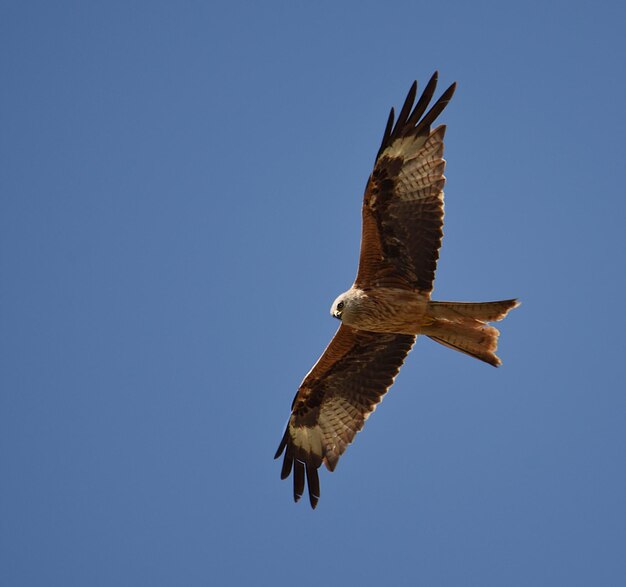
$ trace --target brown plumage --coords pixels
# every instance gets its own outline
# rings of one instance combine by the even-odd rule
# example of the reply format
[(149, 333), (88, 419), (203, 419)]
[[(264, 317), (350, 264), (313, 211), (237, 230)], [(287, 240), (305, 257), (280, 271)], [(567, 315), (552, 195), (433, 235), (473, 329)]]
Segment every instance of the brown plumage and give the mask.
[(430, 301), (443, 232), (444, 143), (445, 125), (431, 130), (431, 125), (449, 102), (457, 84), (452, 84), (426, 113), (438, 82), (435, 72), (416, 104), (417, 82), (413, 84), (395, 123), (392, 108), (373, 170), (366, 187), (362, 210), (362, 236), (358, 272), (354, 285), (332, 303), (331, 314), (343, 322), (320, 358), (301, 384), (293, 402), (290, 420), (275, 456), (284, 455), (281, 478), (285, 479), (293, 472), (295, 501), (299, 500), (308, 484), (310, 504), (315, 509), (319, 498), (318, 468), (323, 464), (332, 472), (340, 457), (393, 382), (417, 335), (424, 334), (442, 344), (496, 366), (502, 364), (496, 353), (499, 331), (487, 322), (500, 320), (519, 303), (515, 300), (477, 303)]

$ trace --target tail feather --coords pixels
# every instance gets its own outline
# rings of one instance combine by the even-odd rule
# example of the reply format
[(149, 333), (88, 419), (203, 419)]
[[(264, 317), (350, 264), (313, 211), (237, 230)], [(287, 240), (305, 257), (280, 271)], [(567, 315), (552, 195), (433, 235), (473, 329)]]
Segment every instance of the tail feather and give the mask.
[(518, 300), (505, 300), (501, 301), (477, 303), (449, 302), (429, 302), (428, 319), (422, 331), (426, 335), (440, 344), (467, 354), (497, 367), (502, 363), (495, 353), (497, 349), (499, 331), (486, 322), (498, 321), (504, 318), (509, 311), (519, 305)]
[(516, 299), (502, 300), (503, 301), (471, 303), (473, 302), (438, 302), (434, 301), (429, 303), (429, 315), (435, 318), (444, 318), (449, 320), (453, 320), (461, 318), (473, 318), (480, 321), (489, 322), (502, 320), (510, 310), (520, 305), (520, 302)]

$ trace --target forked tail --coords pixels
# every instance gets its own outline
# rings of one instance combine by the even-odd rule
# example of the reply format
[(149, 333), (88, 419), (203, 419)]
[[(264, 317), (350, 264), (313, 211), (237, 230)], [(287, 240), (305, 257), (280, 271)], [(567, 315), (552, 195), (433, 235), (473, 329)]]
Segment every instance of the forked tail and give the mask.
[(497, 367), (502, 363), (496, 354), (499, 332), (495, 327), (489, 325), (488, 322), (498, 321), (504, 318), (510, 310), (518, 306), (519, 302), (513, 299), (493, 302), (472, 303), (456, 302), (430, 302), (428, 308), (428, 315), (426, 323), (422, 326), (422, 333), (441, 344), (472, 356)]

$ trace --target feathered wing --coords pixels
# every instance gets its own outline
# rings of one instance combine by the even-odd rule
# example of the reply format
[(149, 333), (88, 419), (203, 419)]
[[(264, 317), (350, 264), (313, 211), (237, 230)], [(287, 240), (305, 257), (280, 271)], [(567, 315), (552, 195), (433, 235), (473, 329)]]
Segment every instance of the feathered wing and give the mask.
[[(443, 145), (445, 127), (441, 126), (432, 131), (430, 127), (454, 94), (455, 85), (450, 86), (425, 115), (427, 108), (435, 90), (438, 76), (435, 72), (416, 104), (416, 82), (412, 87), (395, 124), (392, 109), (372, 174), (369, 179), (364, 197), (362, 237), (358, 274), (355, 283), (359, 287), (396, 287), (431, 292), (442, 237), (444, 168)], [(415, 336), (365, 332), (342, 325), (316, 364), (303, 381), (294, 399), (290, 420), (275, 457), (284, 456), (281, 476), (284, 480), (293, 472), (295, 502), (303, 495), (306, 478), (311, 506), (315, 507), (319, 498), (318, 468), (324, 463), (330, 471), (334, 470), (339, 458), (391, 385), (415, 340)]]
[(315, 508), (320, 494), (319, 487), (318, 469), (323, 462), (331, 472), (335, 467), (339, 458), (391, 385), (415, 340), (415, 336), (364, 332), (342, 324), (316, 364), (303, 381), (293, 401), (291, 414), (287, 428), (274, 458), (285, 452), (281, 475), (284, 480), (293, 470), (294, 486), (294, 500), (298, 501), (303, 494), (306, 476), (311, 506)]
[(443, 195), (445, 162), (443, 158), (445, 126), (440, 126), (431, 131), (431, 125), (452, 98), (456, 85), (451, 85), (425, 115), (426, 110), (435, 90), (438, 76), (435, 72), (415, 105), (417, 83), (413, 84), (394, 126), (394, 110), (391, 111), (374, 168), (366, 187), (362, 211), (362, 235), (358, 274), (354, 284), (358, 287), (394, 287), (431, 292), (443, 233), (443, 218), (444, 214)]

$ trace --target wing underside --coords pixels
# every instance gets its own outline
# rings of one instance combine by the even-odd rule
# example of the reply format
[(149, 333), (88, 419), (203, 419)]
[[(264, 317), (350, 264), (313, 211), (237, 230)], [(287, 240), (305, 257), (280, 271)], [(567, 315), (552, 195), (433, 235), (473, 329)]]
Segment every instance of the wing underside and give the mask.
[(285, 433), (276, 454), (277, 459), (284, 451), (284, 457), (281, 478), (286, 479), (293, 471), (294, 483), (294, 499), (298, 502), (304, 491), (305, 477), (308, 485), (311, 506), (315, 508), (319, 495), (318, 468), (324, 463), (329, 470), (334, 470), (339, 458), (391, 385), (415, 340), (415, 336), (364, 332), (341, 325), (331, 342), (315, 366), (302, 383), (294, 399), (291, 416)]
[[(432, 287), (443, 231), (444, 144), (445, 126), (440, 126), (431, 131), (431, 125), (449, 102), (456, 87), (451, 85), (427, 112), (428, 106), (435, 92), (437, 77), (435, 73), (416, 102), (417, 84), (413, 84), (395, 123), (392, 108), (374, 167), (366, 188), (362, 212), (363, 223), (359, 267), (355, 285), (364, 289), (375, 287), (394, 287), (429, 293)], [(298, 502), (307, 484), (311, 506), (316, 507), (319, 497), (318, 468), (323, 464), (332, 471), (343, 453), (392, 384), (415, 340), (415, 336), (360, 331), (342, 324), (316, 364), (303, 381), (294, 399), (288, 425), (275, 456), (284, 455), (281, 476), (284, 480), (292, 473), (294, 498)]]
[(414, 82), (395, 124), (392, 109), (373, 171), (367, 183), (362, 210), (362, 238), (358, 273), (355, 283), (358, 287), (394, 287), (431, 292), (443, 234), (444, 203), (443, 196), (445, 160), (443, 159), (445, 126), (440, 126), (431, 131), (430, 126), (449, 102), (455, 90), (454, 84), (447, 89), (426, 114), (426, 109), (434, 93), (437, 81), (436, 73), (428, 83), (421, 97), (414, 106), (417, 88)]

